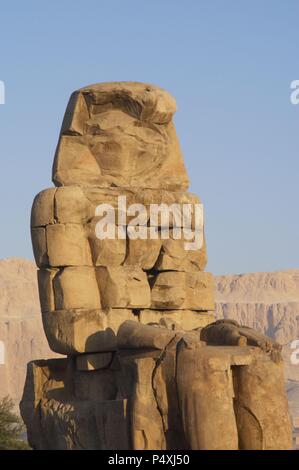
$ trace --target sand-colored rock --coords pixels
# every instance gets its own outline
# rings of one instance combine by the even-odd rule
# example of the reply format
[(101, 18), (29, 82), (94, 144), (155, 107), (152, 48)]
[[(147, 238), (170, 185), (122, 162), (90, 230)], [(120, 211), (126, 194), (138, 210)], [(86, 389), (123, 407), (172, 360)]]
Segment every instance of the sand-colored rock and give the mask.
[(178, 396), (181, 408), (183, 428), (187, 441), (192, 449), (199, 450), (215, 450), (219, 449), (232, 450), (238, 449), (238, 434), (233, 405), (233, 390), (232, 371), (230, 367), (230, 357), (226, 352), (217, 348), (199, 347), (191, 347), (182, 339), (178, 348), (177, 371)]
[(39, 227), (37, 228), (32, 228), (31, 231), (32, 242), (34, 255), (36, 264), (38, 267), (49, 266), (49, 260), (47, 247), (46, 232), (46, 228), (44, 227)]
[(175, 332), (169, 330), (165, 328), (160, 328), (159, 326), (143, 325), (130, 321), (126, 321), (119, 328), (117, 340), (119, 349), (165, 349), (166, 345), (175, 337)]
[[(37, 361), (28, 365), (27, 379), (21, 404), (21, 411), (24, 421), (28, 423), (28, 439), (34, 449), (43, 449), (72, 450), (114, 448), (118, 446), (124, 450), (129, 448), (128, 415), (126, 400), (114, 400), (116, 391), (113, 371), (107, 370), (99, 370), (88, 373), (76, 370), (73, 360), (62, 359), (62, 360)], [(108, 426), (111, 431), (111, 426), (116, 427), (112, 436), (107, 435)], [(34, 396), (41, 399), (34, 400)]]
[(185, 250), (185, 244), (190, 242), (190, 238), (184, 238), (184, 234), (182, 234), (182, 238), (178, 240), (173, 238), (173, 233), (171, 233), (169, 238), (165, 240), (162, 240), (162, 249), (154, 268), (159, 271), (165, 271), (170, 270), (186, 272), (195, 271), (202, 271), (205, 269), (207, 262), (206, 245), (205, 240), (202, 248), (195, 250)]
[(253, 362), (250, 366), (235, 368), (234, 384), (236, 396), (235, 403), (235, 409), (237, 424), (239, 431), (239, 441), (240, 449), (249, 450), (277, 450), (290, 449), (292, 440), (291, 431), (291, 425), (287, 401), (284, 384), (284, 373), (282, 361), (277, 364), (270, 360), (264, 361)]
[(142, 309), (139, 314), (139, 318), (140, 322), (144, 324), (155, 323), (159, 323), (162, 318), (167, 319), (176, 324), (181, 328), (186, 331), (204, 327), (213, 322), (214, 320), (214, 312), (197, 311), (185, 310), (167, 310), (167, 312), (164, 310)]
[(125, 239), (120, 239), (116, 236), (114, 239), (104, 238), (106, 239), (101, 239), (97, 237), (96, 230), (97, 218), (93, 218), (86, 226), (86, 231), (90, 246), (92, 256), (93, 264), (96, 266), (119, 266), (124, 262), (126, 254), (126, 248), (127, 244)]
[(102, 306), (105, 308), (128, 308), (137, 309), (150, 307), (150, 289), (146, 275), (140, 268), (129, 266), (113, 266), (109, 267), (99, 267), (96, 269), (96, 273), (102, 301)]
[(94, 268), (85, 266), (79, 266), (77, 267), (68, 267), (64, 268), (56, 274), (53, 280), (53, 285), (55, 301), (55, 310), (74, 309), (96, 309), (101, 307), (101, 301)]
[(69, 309), (47, 312), (43, 313), (43, 323), (48, 342), (52, 350), (58, 353), (66, 355), (79, 355), (77, 354), (111, 351), (115, 351), (117, 347), (116, 335), (121, 324), (127, 320), (138, 321), (138, 317), (133, 314), (131, 310), (125, 309), (108, 309), (104, 310), (98, 309)]
[(39, 293), (40, 304), (42, 312), (49, 312), (55, 310), (55, 301), (53, 285), (53, 280), (57, 273), (58, 273), (58, 269), (51, 269), (40, 269), (37, 273)]
[(124, 265), (128, 265), (139, 266), (144, 270), (148, 270), (152, 269), (155, 265), (159, 256), (161, 249), (161, 239), (154, 240), (150, 238), (150, 229), (146, 227), (147, 237), (146, 239), (136, 239), (128, 238), (128, 246), (127, 253)]
[(36, 227), (45, 226), (49, 224), (53, 224), (55, 222), (54, 205), (54, 199), (56, 188), (49, 188), (51, 189), (46, 189), (40, 192), (34, 199), (31, 214), (31, 227)]
[(216, 282), (217, 302), (247, 302), (257, 302), (269, 304), (291, 302), (299, 302), (299, 269), (281, 271), (260, 273), (251, 273), (235, 275), (220, 276), (216, 277)]
[[(92, 85), (81, 90), (71, 97), (62, 128), (53, 168), (53, 180), (56, 185), (110, 186), (156, 188), (164, 187), (171, 190), (187, 188), (188, 180), (174, 127), (171, 120), (176, 108), (174, 99), (166, 91), (150, 85), (125, 82)], [(81, 130), (73, 134), (73, 128)]]
[(216, 278), (216, 314), (217, 318), (231, 318), (236, 320), (240, 323), (245, 324), (269, 336), (284, 345), (299, 337), (299, 270), (289, 270), (270, 273), (253, 273), (231, 276), (220, 276)]
[(59, 224), (67, 224), (69, 223), (74, 224), (83, 224), (87, 222), (94, 214), (94, 208), (92, 204), (85, 195), (82, 188), (75, 186), (67, 186), (58, 188), (55, 193), (55, 218)]
[[(119, 345), (123, 338), (124, 350), (120, 350), (118, 361), (108, 369), (100, 369), (89, 372), (78, 370), (71, 358), (54, 363), (50, 361), (38, 361), (29, 365), (26, 384), (21, 405), (21, 413), (27, 425), (29, 441), (34, 448), (73, 449), (103, 449), (103, 432), (92, 424), (91, 415), (96, 418), (96, 426), (103, 423), (103, 410), (107, 401), (115, 419), (109, 419), (111, 435), (118, 435), (118, 426), (122, 423), (121, 428), (128, 438), (115, 443), (115, 450), (132, 448), (136, 450), (171, 449), (174, 445), (178, 449), (224, 449), (228, 450), (247, 449), (291, 449), (290, 421), (285, 398), (282, 362), (276, 364), (261, 349), (254, 347), (224, 346), (206, 346), (195, 333), (168, 331), (170, 341), (159, 344), (164, 350), (143, 348), (149, 344), (153, 347), (161, 334), (162, 327), (143, 326), (138, 329), (138, 323), (127, 322), (121, 326), (118, 336)], [(130, 396), (130, 415), (125, 407), (125, 395)], [(265, 393), (270, 404), (266, 407), (262, 406)], [(245, 385), (248, 379), (249, 389)], [(38, 438), (37, 429), (41, 434)]]
[(132, 392), (131, 430), (132, 442), (132, 447), (137, 450), (166, 449), (165, 436), (162, 419), (158, 409), (153, 388), (148, 385), (152, 383), (153, 373), (156, 367), (156, 362), (154, 358), (148, 357), (141, 357), (134, 359), (129, 359), (125, 365), (127, 370), (129, 367), (129, 363), (134, 366), (135, 382)]
[(214, 291), (213, 278), (209, 273), (199, 272), (170, 272), (165, 272), (159, 273), (154, 281), (151, 294), (152, 299), (151, 308), (156, 309), (174, 310), (179, 309), (185, 309), (209, 311), (214, 309)]
[(71, 95), (66, 112), (65, 113), (61, 129), (61, 133), (69, 134), (82, 135), (84, 131), (84, 126), (85, 122), (89, 119), (89, 113), (86, 100), (82, 94), (78, 90)]
[(71, 224), (62, 224), (48, 225), (46, 228), (47, 250), (50, 265), (53, 267), (78, 266), (92, 266), (92, 261), (90, 247), (83, 226), (79, 224)]

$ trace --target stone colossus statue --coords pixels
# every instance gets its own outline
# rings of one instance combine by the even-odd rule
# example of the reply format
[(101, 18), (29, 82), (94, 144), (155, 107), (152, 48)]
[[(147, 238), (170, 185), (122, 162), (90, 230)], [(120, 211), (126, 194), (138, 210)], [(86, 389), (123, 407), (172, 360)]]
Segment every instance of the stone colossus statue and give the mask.
[[(205, 240), (194, 250), (186, 250), (186, 244), (195, 236), (193, 212), (187, 228), (183, 218), (170, 211), (167, 218), (149, 219), (149, 207), (195, 208), (200, 202), (196, 195), (187, 192), (188, 178), (172, 119), (177, 106), (174, 98), (162, 89), (142, 83), (116, 82), (88, 86), (72, 94), (64, 118), (53, 167), (53, 187), (38, 194), (33, 203), (31, 225), (33, 248), (38, 269), (38, 281), (44, 330), (52, 350), (66, 357), (59, 359), (34, 361), (29, 364), (21, 409), (32, 448), (41, 449), (289, 449), (291, 445), (291, 428), (279, 345), (259, 333), (229, 320), (214, 320), (213, 276), (204, 271), (207, 261)], [(103, 214), (99, 208), (112, 208), (116, 215), (108, 228), (114, 227), (114, 237), (99, 236), (97, 228)], [(139, 237), (132, 228), (133, 212), (141, 205), (146, 209), (140, 229), (145, 236)], [(122, 197), (133, 210), (129, 213), (118, 202)], [(136, 236), (128, 237), (131, 230)]]

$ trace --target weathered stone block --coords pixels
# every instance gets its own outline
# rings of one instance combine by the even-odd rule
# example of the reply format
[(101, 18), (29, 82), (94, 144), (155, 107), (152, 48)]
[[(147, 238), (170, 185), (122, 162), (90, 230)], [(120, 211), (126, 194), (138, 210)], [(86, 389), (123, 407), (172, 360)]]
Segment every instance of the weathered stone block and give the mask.
[(58, 223), (64, 224), (69, 223), (76, 224), (74, 223), (83, 224), (87, 221), (94, 216), (94, 209), (93, 205), (84, 194), (83, 189), (77, 186), (67, 186), (65, 187), (61, 187), (56, 190), (55, 197), (55, 217)]
[(116, 335), (121, 324), (127, 320), (138, 321), (138, 317), (134, 315), (131, 310), (123, 309), (109, 309), (105, 310), (97, 309), (90, 310), (86, 309), (78, 309), (74, 310), (63, 310), (43, 313), (43, 323), (49, 344), (52, 350), (58, 353), (66, 355), (74, 355), (106, 351), (115, 351), (117, 347)]
[(89, 119), (89, 114), (87, 105), (86, 101), (84, 97), (80, 92), (76, 91), (71, 95), (66, 112), (65, 113), (61, 129), (61, 134), (71, 135), (76, 134), (82, 135), (84, 132), (84, 126), (85, 122)]
[[(156, 221), (155, 217), (151, 217), (151, 225), (155, 227), (163, 227), (169, 222), (169, 227), (173, 227), (174, 224), (179, 227), (185, 226), (188, 228), (187, 219), (182, 216), (180, 219), (173, 214), (183, 215), (183, 204), (191, 205), (194, 209), (194, 204), (199, 204), (199, 198), (194, 194), (182, 191), (168, 191), (164, 189), (151, 189), (134, 187), (111, 187), (85, 186), (81, 189), (93, 208), (95, 216), (96, 207), (102, 204), (109, 204), (115, 210), (115, 221), (116, 225), (128, 225), (130, 221), (140, 214), (134, 204), (143, 205), (146, 213), (142, 212), (142, 224), (146, 224), (149, 220), (152, 213), (150, 205), (157, 205), (158, 217)], [(195, 222), (193, 212), (191, 218), (191, 229), (194, 230)], [(132, 211), (126, 212), (129, 207)]]
[(181, 328), (186, 331), (198, 328), (204, 327), (211, 323), (215, 320), (214, 313), (205, 311), (181, 310), (162, 310), (144, 309), (139, 311), (139, 319), (141, 323), (145, 324), (154, 323), (158, 323), (162, 319), (168, 319), (176, 324)]
[(28, 440), (33, 449), (71, 450), (96, 449), (127, 450), (131, 448), (130, 416), (130, 410), (127, 399), (115, 399), (115, 383), (113, 371), (107, 370), (101, 370), (90, 373), (76, 371), (72, 366), (72, 359), (57, 359), (59, 360), (35, 361), (28, 364), (26, 382), (23, 397), (20, 406), (21, 414), (27, 426)]
[(41, 269), (37, 271), (39, 294), (41, 308), (42, 312), (47, 312), (55, 310), (55, 303), (53, 285), (53, 280), (58, 271), (57, 269)]
[(94, 186), (90, 187), (89, 186), (81, 188), (88, 200), (89, 200), (93, 207), (94, 211), (94, 216), (97, 217), (101, 216), (96, 209), (99, 206), (103, 204), (111, 206), (113, 208), (115, 216), (115, 224), (125, 226), (131, 220), (133, 216), (128, 215), (126, 210), (130, 205), (138, 201), (137, 191), (132, 188), (128, 189), (129, 188), (107, 187)]
[[(177, 390), (179, 401), (181, 405), (181, 417), (184, 433), (191, 449), (198, 450), (238, 450), (238, 432), (234, 413), (233, 400), (234, 394), (232, 376), (230, 365), (230, 355), (222, 348), (219, 352), (217, 347), (191, 347), (182, 339), (178, 345), (177, 354)], [(214, 359), (218, 360), (216, 366)]]
[(239, 433), (239, 448), (243, 450), (275, 450), (290, 449), (291, 445), (291, 425), (285, 388), (284, 371), (284, 367), (282, 362), (277, 363), (264, 356), (260, 356), (259, 360), (252, 361), (252, 363), (246, 367), (235, 367), (233, 370), (235, 389), (236, 393), (235, 400), (235, 406), (236, 420)]
[(127, 242), (126, 239), (121, 239), (116, 236), (114, 239), (98, 239), (96, 231), (97, 218), (94, 218), (86, 227), (86, 231), (89, 242), (92, 255), (93, 262), (95, 266), (117, 266), (122, 264), (125, 258), (126, 254), (126, 246)]
[(91, 254), (89, 245), (83, 226), (78, 224), (56, 224), (46, 226), (46, 233), (48, 254), (50, 265), (54, 267), (73, 266), (92, 266)]
[(103, 182), (101, 176), (101, 171), (88, 145), (87, 144), (85, 136), (78, 136), (62, 135), (56, 151), (53, 168), (53, 181), (56, 186), (96, 185)]
[(119, 328), (117, 340), (119, 349), (164, 349), (167, 345), (175, 336), (175, 332), (159, 326), (145, 325), (141, 325), (132, 321), (126, 321)]
[(45, 227), (40, 227), (36, 228), (32, 228), (31, 231), (31, 236), (33, 249), (35, 260), (35, 261), (38, 267), (48, 266), (49, 265), (49, 261), (47, 252), (46, 231)]
[(158, 240), (150, 239), (150, 228), (144, 227), (147, 232), (147, 239), (134, 239), (128, 238), (128, 250), (124, 265), (133, 265), (138, 266), (145, 270), (149, 270), (153, 268), (157, 260), (160, 253), (161, 247), (161, 241), (159, 238)]
[[(191, 250), (186, 249), (186, 243), (194, 241), (190, 238), (185, 238), (182, 232), (182, 239), (174, 239), (173, 231), (170, 231), (170, 238), (166, 239), (162, 239), (162, 248), (154, 268), (159, 271), (165, 271), (169, 270), (190, 272), (195, 271), (195, 272), (204, 270), (207, 263), (206, 245), (205, 240), (201, 249)], [(189, 235), (192, 235), (191, 230)]]
[(152, 380), (157, 364), (155, 359), (150, 357), (129, 358), (126, 367), (128, 371), (130, 361), (133, 368), (135, 377), (135, 385), (133, 389), (133, 399), (131, 402), (131, 433), (132, 445), (135, 450), (143, 450), (166, 449), (165, 436), (163, 426), (163, 422), (160, 411), (157, 406), (155, 391), (152, 386)]
[(42, 191), (34, 198), (31, 214), (31, 227), (36, 227), (45, 226), (49, 224), (53, 224), (55, 222), (54, 213), (54, 196), (57, 188), (50, 188)]
[(151, 222), (151, 226), (162, 228), (162, 229), (176, 227), (194, 230), (195, 226), (195, 205), (201, 204), (198, 195), (184, 191), (166, 191), (162, 189), (159, 191), (144, 189), (143, 191), (138, 193), (138, 202), (144, 204), (149, 214)]
[(67, 267), (58, 272), (53, 281), (55, 301), (55, 310), (74, 309), (94, 309), (101, 308), (100, 295), (96, 279), (94, 268), (90, 267), (81, 266), (79, 267)]
[(96, 268), (97, 277), (99, 288), (101, 293), (102, 305), (104, 307), (119, 308), (130, 308), (135, 309), (142, 308), (146, 308), (150, 306), (150, 289), (146, 275), (141, 269), (142, 268), (127, 266), (120, 266), (118, 267), (100, 267)]
[(151, 293), (152, 302), (150, 308), (157, 309), (164, 309), (169, 310), (184, 309), (209, 311), (214, 310), (214, 291), (213, 278), (211, 274), (203, 272), (173, 272), (172, 271), (159, 273), (156, 277), (154, 281)]

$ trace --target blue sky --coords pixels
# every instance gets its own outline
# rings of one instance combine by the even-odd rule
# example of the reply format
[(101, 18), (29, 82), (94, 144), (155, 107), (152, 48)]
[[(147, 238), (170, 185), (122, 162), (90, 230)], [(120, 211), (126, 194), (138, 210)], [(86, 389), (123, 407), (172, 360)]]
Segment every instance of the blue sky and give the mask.
[(205, 206), (209, 262), (208, 269), (217, 274), (275, 270), (299, 267), (299, 222), (298, 218), (299, 172), (298, 146), (299, 132), (299, 107), (290, 104), (290, 83), (299, 77), (299, 2), (295, 0), (225, 0), (188, 0), (116, 1), (38, 0), (1, 1), (0, 56), (0, 78), (6, 85), (6, 105), (0, 105), (0, 140), (1, 174), (0, 195), (1, 213), (0, 258), (13, 256), (32, 257), (29, 227), (30, 208), (34, 195), (42, 189), (51, 186), (51, 166), (62, 118), (70, 93), (81, 86), (100, 81), (127, 80), (151, 82), (169, 90), (177, 98), (178, 110), (175, 120), (191, 181), (191, 190), (199, 194)]

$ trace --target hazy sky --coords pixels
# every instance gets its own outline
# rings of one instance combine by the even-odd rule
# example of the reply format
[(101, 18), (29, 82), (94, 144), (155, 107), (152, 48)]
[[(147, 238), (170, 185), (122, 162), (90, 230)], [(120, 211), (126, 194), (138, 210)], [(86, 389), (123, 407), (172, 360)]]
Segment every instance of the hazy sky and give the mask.
[(290, 83), (299, 77), (299, 0), (218, 0), (176, 0), (126, 1), (26, 0), (0, 1), (0, 78), (6, 85), (6, 105), (0, 105), (1, 205), (1, 231), (0, 258), (13, 256), (32, 257), (29, 229), (30, 208), (34, 194), (51, 185), (51, 167), (61, 122), (70, 93), (75, 89), (94, 82), (128, 80), (152, 82), (169, 90), (177, 98), (178, 108), (175, 120), (191, 181), (191, 190), (199, 194), (205, 206), (209, 262), (208, 269), (215, 273), (235, 273), (272, 270), (299, 267), (299, 223), (298, 219), (299, 183), (298, 143), (299, 139), (299, 107), (290, 104)]

